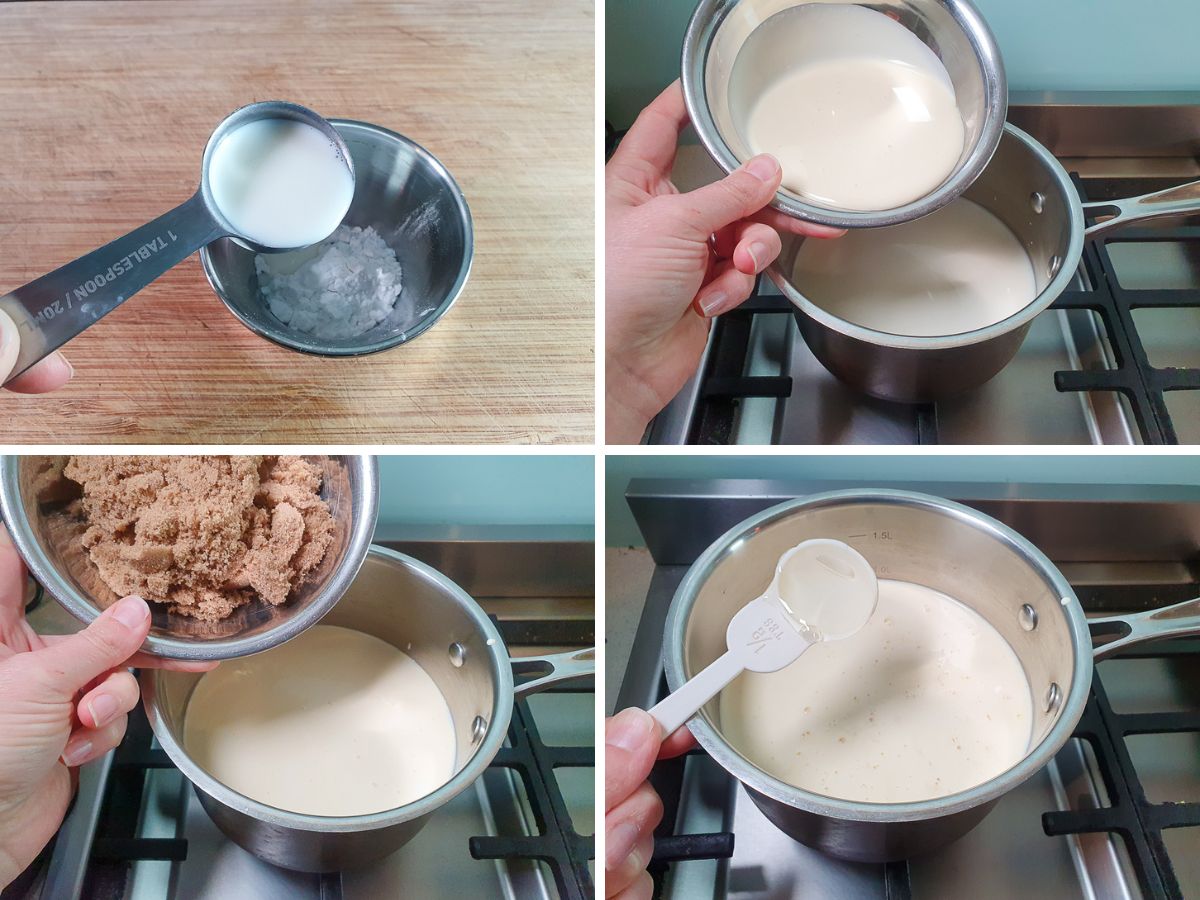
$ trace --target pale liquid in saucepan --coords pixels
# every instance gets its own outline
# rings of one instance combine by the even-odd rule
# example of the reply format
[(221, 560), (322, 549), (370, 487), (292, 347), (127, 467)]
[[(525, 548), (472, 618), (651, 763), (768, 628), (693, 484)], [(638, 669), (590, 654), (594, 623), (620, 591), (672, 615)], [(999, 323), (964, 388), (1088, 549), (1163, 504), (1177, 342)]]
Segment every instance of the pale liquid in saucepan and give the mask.
[(938, 336), (956, 334), (992, 325), (1022, 310), (1038, 296), (1032, 260), (1011, 230), (993, 214), (974, 202), (962, 198), (921, 219), (885, 228), (853, 229), (837, 240), (806, 240), (797, 253), (791, 282), (811, 302), (843, 320), (878, 331), (907, 336)]
[(879, 580), (878, 608), (862, 630), (845, 640), (817, 643), (789, 666), (775, 673), (745, 672), (724, 689), (719, 700), (721, 731), (732, 746), (758, 767), (785, 782), (831, 798), (886, 803), (926, 800), (973, 787), (1007, 770), (1027, 754), (1033, 719), (1031, 692), (1019, 660), (1007, 642), (977, 613), (938, 591), (906, 582)]
[[(767, 82), (742, 123), (742, 135), (752, 153), (771, 153), (781, 162), (784, 186), (825, 206), (853, 210), (887, 210), (918, 199), (939, 186), (955, 168), (963, 150), (965, 131), (951, 80), (939, 58), (909, 30), (882, 13), (852, 5), (808, 5), (774, 15), (751, 36), (740, 53), (731, 78)], [(786, 61), (779, 72), (753, 72), (753, 68), (779, 65)], [(789, 48), (786, 58), (775, 48)]]
[(456, 743), (450, 708), (433, 680), (411, 657), (381, 639), (346, 628), (318, 624), (283, 645), (250, 657), (226, 661), (199, 680), (187, 706), (183, 744), (196, 763), (222, 784), (255, 800), (287, 811), (326, 816), (362, 815), (392, 809), (426, 796), (449, 780), (455, 771)]

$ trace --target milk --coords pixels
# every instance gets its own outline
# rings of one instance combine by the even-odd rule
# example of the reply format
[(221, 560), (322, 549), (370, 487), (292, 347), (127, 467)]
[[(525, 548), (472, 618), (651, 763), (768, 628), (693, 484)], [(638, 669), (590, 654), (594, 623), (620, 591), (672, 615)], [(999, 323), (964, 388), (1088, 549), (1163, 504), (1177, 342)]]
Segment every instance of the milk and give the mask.
[(236, 128), (217, 143), (211, 155), (208, 180), (216, 207), (239, 235), (271, 248), (296, 248), (314, 244), (328, 237), (340, 225), (353, 199), (354, 179), (334, 144), (320, 130), (304, 122), (282, 119), (259, 119)]
[(990, 326), (1024, 309), (1038, 294), (1032, 261), (1017, 237), (997, 218), (978, 204), (961, 198), (926, 217), (899, 225), (873, 229), (855, 229), (835, 241), (806, 241), (798, 251), (791, 278), (797, 289), (816, 305), (842, 319), (878, 331), (907, 336), (935, 336), (955, 334)]
[(880, 579), (878, 604), (873, 616), (858, 633), (844, 640), (816, 644), (785, 669), (772, 673), (743, 673), (722, 692), (719, 702), (721, 730), (732, 746), (761, 769), (792, 785), (834, 798), (881, 803), (925, 800), (969, 789), (1003, 772), (1022, 759), (1031, 740), (1033, 714), (1031, 691), (1017, 656), (997, 631), (974, 611), (943, 594), (921, 585)]
[(187, 705), (183, 744), (197, 764), (222, 784), (259, 802), (287, 811), (324, 816), (353, 816), (389, 810), (422, 798), (448, 781), (455, 772), (456, 743), (450, 707), (430, 676), (408, 655), (378, 638), (346, 628), (316, 625), (285, 644), (254, 656), (224, 662), (199, 680)]
[(742, 136), (752, 153), (770, 153), (780, 161), (784, 187), (821, 205), (848, 210), (886, 210), (917, 200), (938, 187), (955, 168), (964, 148), (965, 130), (950, 77), (938, 57), (906, 28), (883, 14), (863, 7), (837, 4), (814, 4), (794, 8), (772, 16), (751, 35), (739, 54), (731, 76), (734, 91), (753, 96), (741, 125)]

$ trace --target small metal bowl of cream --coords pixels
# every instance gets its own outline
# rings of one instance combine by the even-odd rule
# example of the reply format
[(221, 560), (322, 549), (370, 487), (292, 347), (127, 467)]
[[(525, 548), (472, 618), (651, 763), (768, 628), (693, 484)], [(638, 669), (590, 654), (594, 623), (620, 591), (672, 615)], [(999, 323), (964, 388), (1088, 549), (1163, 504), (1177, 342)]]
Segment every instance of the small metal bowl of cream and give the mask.
[[(876, 46), (854, 25), (847, 34), (823, 32), (813, 23), (844, 12), (867, 18), (878, 12), (907, 30), (906, 40), (947, 79), (961, 120), (963, 142), (956, 162), (951, 154), (929, 184), (921, 184), (908, 200), (893, 198), (884, 208), (837, 203), (781, 187), (771, 205), (788, 216), (839, 228), (878, 227), (913, 220), (936, 210), (960, 195), (985, 168), (1000, 140), (1007, 111), (1007, 86), (1001, 54), (986, 23), (968, 0), (876, 0), (868, 3), (840, 0), (701, 0), (687, 28), (682, 53), (682, 86), (689, 117), (708, 153), (728, 173), (752, 157), (754, 107), (813, 50), (843, 55), (862, 45)], [(850, 170), (839, 173), (843, 181), (863, 176), (890, 179), (892, 184), (916, 174), (905, 170), (901, 154), (884, 150), (881, 142), (857, 140), (835, 152), (827, 164)], [(897, 117), (916, 123), (925, 122), (929, 110), (914, 89), (898, 85), (892, 102)], [(878, 165), (856, 168), (856, 160), (864, 148), (877, 148)], [(908, 157), (918, 167), (928, 162), (920, 147), (910, 147)], [(796, 119), (783, 113), (787, 106), (774, 109), (769, 125)], [(874, 47), (885, 60), (894, 47)], [(844, 95), (849, 89), (846, 77), (836, 83)], [(789, 183), (789, 165), (784, 163), (784, 182)]]
[[(288, 325), (273, 313), (263, 295), (255, 263), (256, 254), (228, 238), (216, 241), (199, 251), (203, 268), (213, 290), (239, 320), (254, 332), (282, 346), (312, 354), (337, 357), (365, 355), (396, 347), (427, 331), (449, 310), (467, 281), (473, 255), (473, 227), (470, 211), (456, 180), (432, 154), (404, 136), (372, 124), (342, 119), (330, 119), (350, 152), (355, 174), (354, 198), (342, 225), (374, 229), (394, 252), (402, 272), (400, 295), (385, 320), (352, 337), (329, 337)], [(277, 266), (292, 254), (276, 254), (270, 263)]]

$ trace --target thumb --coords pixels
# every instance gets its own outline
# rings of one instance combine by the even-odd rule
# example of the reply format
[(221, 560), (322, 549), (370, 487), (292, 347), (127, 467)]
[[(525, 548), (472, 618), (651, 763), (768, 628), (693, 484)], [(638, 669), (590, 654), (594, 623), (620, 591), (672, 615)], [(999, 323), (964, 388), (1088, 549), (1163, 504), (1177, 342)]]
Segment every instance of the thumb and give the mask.
[(65, 697), (72, 697), (104, 672), (122, 665), (137, 652), (148, 634), (150, 626), (150, 610), (145, 601), (138, 596), (128, 596), (108, 608), (83, 631), (31, 654), (50, 684)]
[(770, 202), (781, 183), (782, 173), (779, 163), (771, 155), (763, 154), (754, 157), (723, 179), (679, 196), (676, 202), (685, 208), (688, 219), (702, 239), (732, 223), (755, 214)]
[(14, 321), (4, 310), (0, 309), (0, 386), (6, 381), (16, 364), (19, 350), (19, 336), (18, 329)]
[(657, 756), (662, 739), (661, 730), (656, 720), (643, 710), (631, 706), (606, 721), (605, 736), (606, 781), (605, 786), (605, 809), (610, 810), (627, 797), (648, 777)]

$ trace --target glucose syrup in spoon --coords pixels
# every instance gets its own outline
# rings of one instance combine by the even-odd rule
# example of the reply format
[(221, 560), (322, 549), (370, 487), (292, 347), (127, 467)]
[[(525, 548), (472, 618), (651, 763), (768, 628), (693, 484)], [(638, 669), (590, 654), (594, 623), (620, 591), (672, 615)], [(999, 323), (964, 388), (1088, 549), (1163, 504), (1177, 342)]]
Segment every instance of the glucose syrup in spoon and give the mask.
[(878, 596), (878, 580), (868, 561), (841, 540), (815, 539), (803, 542), (782, 555), (776, 567), (775, 575), (766, 592), (739, 610), (730, 622), (726, 634), (727, 651), (649, 711), (667, 735), (682, 725), (741, 672), (775, 672), (788, 666), (815, 644), (847, 638), (863, 627), (874, 612)]

